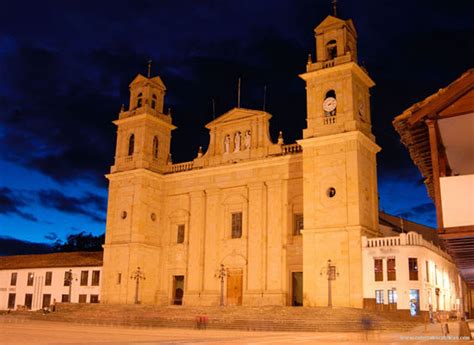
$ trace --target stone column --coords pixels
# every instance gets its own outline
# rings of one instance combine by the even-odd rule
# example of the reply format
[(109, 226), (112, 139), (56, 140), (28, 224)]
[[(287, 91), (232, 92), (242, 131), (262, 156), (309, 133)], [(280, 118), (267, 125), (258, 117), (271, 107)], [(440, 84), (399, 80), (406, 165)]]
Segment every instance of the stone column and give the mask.
[(267, 189), (267, 215), (268, 221), (266, 229), (267, 247), (266, 288), (270, 299), (269, 303), (282, 304), (285, 302), (282, 293), (282, 283), (285, 270), (283, 266), (284, 258), (283, 247), (282, 249), (283, 241), (284, 225), (282, 220), (283, 216), (282, 209), (282, 180), (266, 181)]
[(205, 233), (204, 229), (205, 221), (205, 214), (206, 210), (205, 205), (205, 192), (201, 190), (199, 191), (194, 191), (190, 193), (190, 214), (189, 237), (188, 262), (188, 270), (186, 278), (185, 276), (186, 291), (184, 299), (186, 304), (191, 305), (199, 305), (200, 301), (202, 286), (203, 262), (203, 246), (205, 242)]
[(206, 210), (205, 225), (204, 260), (203, 283), (203, 288), (206, 298), (205, 304), (219, 304), (219, 281), (215, 276), (216, 271), (219, 269), (218, 254), (219, 243), (218, 234), (218, 221), (220, 212), (219, 207), (219, 196), (220, 190), (216, 188), (209, 189), (206, 189)]
[(248, 259), (247, 282), (247, 289), (249, 294), (254, 294), (253, 298), (261, 298), (261, 294), (263, 291), (263, 278), (265, 274), (263, 266), (263, 252), (264, 248), (263, 241), (263, 234), (265, 223), (265, 185), (261, 182), (256, 182), (248, 185), (249, 204), (248, 211)]

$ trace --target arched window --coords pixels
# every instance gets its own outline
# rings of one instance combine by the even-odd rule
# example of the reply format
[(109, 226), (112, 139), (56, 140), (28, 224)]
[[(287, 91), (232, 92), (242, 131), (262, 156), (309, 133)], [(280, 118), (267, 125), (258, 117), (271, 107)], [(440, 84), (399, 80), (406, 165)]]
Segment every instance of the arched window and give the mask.
[(331, 90), (327, 91), (325, 98), (330, 98), (328, 97), (336, 98), (336, 95), (334, 90)]
[(142, 105), (142, 96), (143, 96), (141, 92), (137, 95), (137, 108), (140, 108)]
[(159, 143), (158, 138), (156, 135), (153, 139), (153, 158), (156, 159), (158, 158), (158, 147)]
[(134, 134), (131, 134), (129, 138), (128, 155), (131, 156), (133, 155), (134, 151), (134, 147), (135, 139)]
[(327, 52), (327, 59), (330, 60), (331, 60), (337, 57), (337, 45), (336, 40), (331, 40), (326, 44)]
[(151, 105), (152, 109), (155, 109), (156, 105), (156, 102), (157, 98), (155, 94), (153, 94), (152, 97)]

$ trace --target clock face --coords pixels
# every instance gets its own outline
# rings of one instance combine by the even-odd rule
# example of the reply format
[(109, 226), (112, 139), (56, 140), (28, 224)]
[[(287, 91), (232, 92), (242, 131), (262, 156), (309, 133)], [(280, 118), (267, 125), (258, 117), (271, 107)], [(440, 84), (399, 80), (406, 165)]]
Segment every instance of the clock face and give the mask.
[(323, 103), (323, 110), (329, 113), (330, 112), (334, 111), (336, 108), (337, 102), (335, 98), (333, 97), (329, 97), (325, 99)]

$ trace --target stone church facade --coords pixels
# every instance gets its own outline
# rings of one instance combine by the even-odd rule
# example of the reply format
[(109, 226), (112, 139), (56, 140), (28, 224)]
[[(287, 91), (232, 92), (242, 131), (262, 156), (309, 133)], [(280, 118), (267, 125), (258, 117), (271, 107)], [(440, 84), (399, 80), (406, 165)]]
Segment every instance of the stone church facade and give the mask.
[[(269, 136), (269, 113), (257, 110), (234, 108), (206, 125), (210, 135), (207, 153), (200, 152), (193, 161), (176, 164), (170, 162), (170, 139), (173, 126), (171, 116), (162, 111), (166, 89), (161, 79), (138, 75), (130, 85), (130, 108), (119, 113), (115, 162), (109, 175), (109, 196), (104, 253), (102, 303), (134, 303), (137, 296), (141, 303), (158, 304), (219, 305), (221, 294), (220, 268), (225, 275), (222, 294), (227, 305), (290, 305), (327, 306), (330, 283), (332, 304), (338, 306), (363, 307), (362, 236), (372, 237), (378, 234), (378, 212), (376, 154), (379, 150), (371, 131), (369, 88), (375, 84), (357, 61), (357, 34), (352, 21), (329, 16), (315, 30), (317, 60), (308, 59), (306, 70), (300, 77), (305, 80), (307, 93), (307, 127), (298, 143), (285, 145), (281, 137), (275, 144)], [(145, 277), (138, 285), (131, 277), (139, 268)]]

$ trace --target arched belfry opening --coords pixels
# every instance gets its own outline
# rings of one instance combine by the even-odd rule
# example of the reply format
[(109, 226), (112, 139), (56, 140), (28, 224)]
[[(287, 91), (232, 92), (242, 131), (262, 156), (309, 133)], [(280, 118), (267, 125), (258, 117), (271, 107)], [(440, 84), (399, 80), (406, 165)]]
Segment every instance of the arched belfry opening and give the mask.
[(128, 156), (132, 156), (134, 152), (135, 141), (135, 137), (134, 134), (131, 134), (129, 138), (128, 149)]
[(137, 96), (137, 106), (135, 107), (139, 108), (142, 107), (142, 100), (143, 94), (140, 92)]
[(156, 159), (158, 158), (158, 150), (159, 144), (158, 137), (156, 136), (154, 136), (153, 141), (153, 158)]
[(337, 57), (337, 44), (336, 40), (330, 40), (326, 45), (327, 55), (327, 59), (330, 60), (331, 60)]
[(154, 94), (152, 95), (151, 108), (153, 109), (157, 108), (156, 107), (157, 96)]

